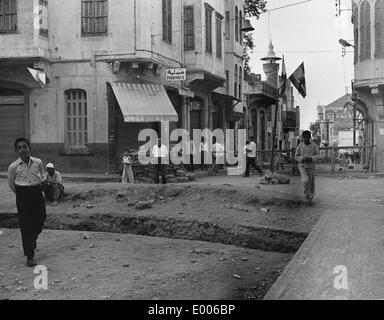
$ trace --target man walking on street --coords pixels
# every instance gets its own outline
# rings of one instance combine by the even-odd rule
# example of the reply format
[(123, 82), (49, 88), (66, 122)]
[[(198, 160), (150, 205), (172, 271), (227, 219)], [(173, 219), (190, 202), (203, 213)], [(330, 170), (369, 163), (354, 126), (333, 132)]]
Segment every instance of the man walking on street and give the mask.
[(249, 177), (250, 175), (250, 167), (253, 166), (255, 170), (259, 172), (260, 175), (262, 175), (262, 170), (257, 166), (256, 161), (256, 155), (257, 149), (256, 144), (254, 140), (254, 137), (250, 137), (250, 141), (249, 144), (246, 145), (246, 170), (243, 176), (245, 177)]
[(158, 139), (158, 144), (153, 147), (152, 150), (152, 155), (154, 159), (155, 171), (155, 183), (158, 184), (160, 183), (159, 176), (159, 174), (161, 174), (162, 184), (166, 184), (167, 183), (166, 179), (166, 175), (165, 158), (167, 158), (169, 153), (168, 152), (168, 148), (164, 145), (162, 145), (161, 140), (162, 139)]
[(8, 167), (8, 183), (10, 188), (16, 195), (16, 203), (22, 238), (22, 242), (24, 254), (27, 258), (27, 266), (32, 267), (37, 265), (34, 259), (34, 253), (36, 248), (38, 236), (42, 231), (44, 223), (46, 219), (46, 211), (45, 202), (42, 191), (42, 181), (44, 172), (43, 168), (43, 164), (41, 160), (30, 156), (30, 142), (25, 138), (17, 138), (14, 144), (15, 151), (20, 157)]
[(315, 168), (315, 164), (319, 157), (319, 151), (318, 147), (315, 143), (311, 142), (311, 131), (303, 131), (302, 136), (303, 142), (299, 145), (296, 151), (295, 158), (298, 163), (298, 168), (301, 175), (302, 181), (304, 185), (304, 192), (305, 196), (309, 203), (313, 200), (315, 192), (315, 174), (314, 176)]

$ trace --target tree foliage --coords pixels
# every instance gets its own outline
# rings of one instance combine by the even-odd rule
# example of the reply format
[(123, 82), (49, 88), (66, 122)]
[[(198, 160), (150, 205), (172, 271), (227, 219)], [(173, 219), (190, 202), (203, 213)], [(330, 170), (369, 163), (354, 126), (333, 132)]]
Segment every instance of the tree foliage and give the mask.
[[(253, 17), (259, 18), (262, 13), (266, 11), (266, 7), (267, 3), (266, 0), (244, 0), (244, 13), (246, 18)], [(253, 39), (251, 33), (244, 33), (244, 46), (245, 48), (243, 56), (244, 62), (244, 71), (245, 79), (248, 80), (250, 72), (250, 68), (249, 64), (250, 58), (250, 51), (253, 51), (254, 45)]]

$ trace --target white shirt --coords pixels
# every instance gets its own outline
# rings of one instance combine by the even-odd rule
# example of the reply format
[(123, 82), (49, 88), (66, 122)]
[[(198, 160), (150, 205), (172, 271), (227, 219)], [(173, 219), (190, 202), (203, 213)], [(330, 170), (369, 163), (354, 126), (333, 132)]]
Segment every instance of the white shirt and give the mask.
[(250, 142), (249, 147), (249, 149), (252, 151), (248, 153), (247, 156), (250, 157), (255, 158), (256, 156), (256, 144), (254, 141)]
[(215, 143), (212, 147), (212, 151), (215, 153), (217, 157), (223, 156), (224, 154), (224, 147), (223, 145), (219, 143)]
[(161, 145), (160, 149), (157, 144), (152, 148), (152, 156), (155, 158), (164, 158), (168, 156), (168, 149), (165, 145)]
[(44, 172), (43, 166), (43, 162), (38, 158), (30, 157), (28, 165), (20, 158), (11, 164), (8, 169), (8, 184), (11, 190), (15, 193), (15, 185), (24, 186), (36, 186), (40, 184), (43, 180)]
[(199, 151), (201, 152), (206, 151), (208, 151), (208, 144), (203, 142), (201, 142), (199, 147)]
[(123, 163), (126, 164), (131, 164), (131, 161), (130, 156), (123, 156)]

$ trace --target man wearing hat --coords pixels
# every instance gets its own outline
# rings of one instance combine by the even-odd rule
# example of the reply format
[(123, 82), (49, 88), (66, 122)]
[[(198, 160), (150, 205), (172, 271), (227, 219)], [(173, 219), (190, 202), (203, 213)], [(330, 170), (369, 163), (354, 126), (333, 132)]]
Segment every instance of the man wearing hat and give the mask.
[(52, 206), (58, 205), (58, 201), (60, 197), (64, 194), (64, 188), (61, 176), (59, 172), (55, 170), (55, 168), (53, 164), (49, 162), (46, 166), (47, 173), (45, 174), (43, 182), (43, 189), (45, 196), (45, 198), (49, 201), (53, 201)]

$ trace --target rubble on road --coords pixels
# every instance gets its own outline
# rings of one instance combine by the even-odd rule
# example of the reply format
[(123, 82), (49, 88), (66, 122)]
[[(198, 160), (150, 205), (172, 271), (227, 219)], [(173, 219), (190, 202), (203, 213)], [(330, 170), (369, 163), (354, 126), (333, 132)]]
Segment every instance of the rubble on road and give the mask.
[[(138, 149), (134, 150), (130, 150), (130, 154), (135, 181), (141, 183), (153, 183), (154, 169), (152, 164), (147, 164), (145, 165), (140, 163), (138, 156)], [(195, 180), (195, 177), (186, 171), (183, 165), (175, 165), (171, 163), (166, 165), (165, 164), (166, 170), (166, 177), (168, 183), (175, 183), (187, 182)]]
[(273, 173), (269, 171), (267, 171), (262, 179), (261, 178), (260, 184), (268, 185), (285, 184), (290, 184), (290, 177), (286, 175), (275, 173)]

